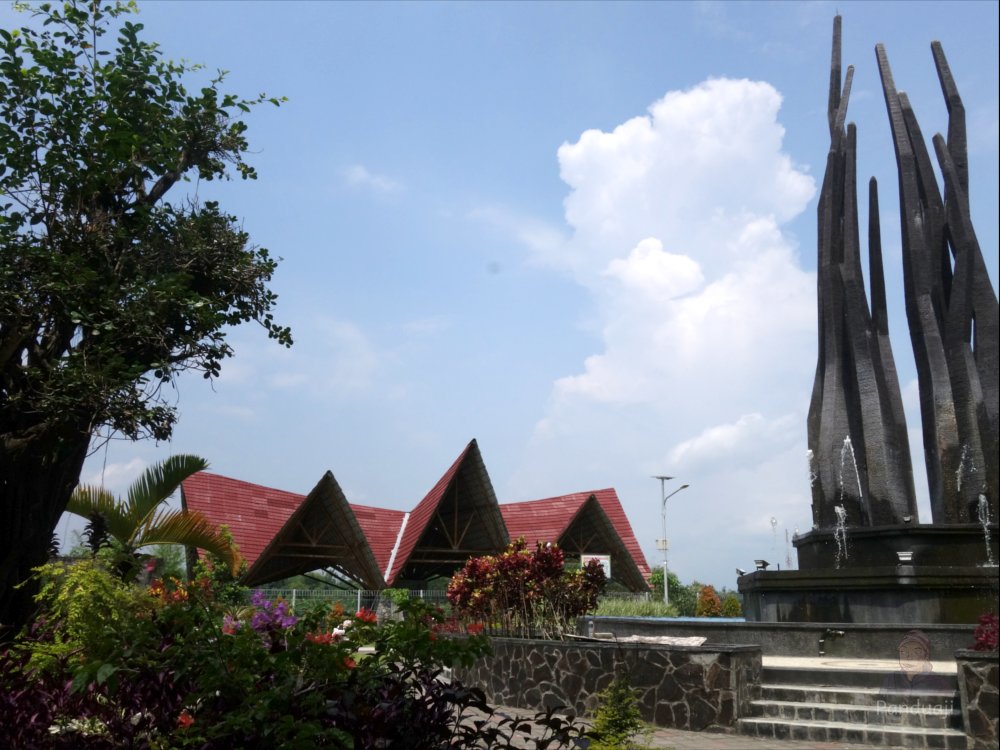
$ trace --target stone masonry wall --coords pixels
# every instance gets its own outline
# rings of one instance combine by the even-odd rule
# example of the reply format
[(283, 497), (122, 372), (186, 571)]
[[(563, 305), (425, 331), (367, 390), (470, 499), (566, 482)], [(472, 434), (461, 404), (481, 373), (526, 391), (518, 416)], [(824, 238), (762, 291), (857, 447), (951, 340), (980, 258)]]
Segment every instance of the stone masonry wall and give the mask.
[(608, 642), (573, 642), (496, 638), (492, 641), (494, 653), (479, 660), (472, 668), (455, 670), (455, 675), (465, 684), (483, 689), (490, 703), (539, 710), (563, 705), (578, 715), (593, 715), (599, 705), (596, 694), (608, 686), (619, 669), (627, 670), (632, 687), (637, 689), (639, 706), (644, 719), (657, 725), (695, 731), (707, 730), (732, 731), (738, 718), (750, 715), (750, 702), (760, 696), (761, 651), (757, 646), (727, 645), (690, 647)]
[(973, 744), (969, 745), (972, 750), (996, 750), (1000, 736), (998, 729), (998, 700), (1000, 693), (998, 686), (998, 667), (1000, 663), (997, 652), (983, 652), (968, 650), (963, 650), (956, 653), (958, 668), (958, 679), (964, 727)]

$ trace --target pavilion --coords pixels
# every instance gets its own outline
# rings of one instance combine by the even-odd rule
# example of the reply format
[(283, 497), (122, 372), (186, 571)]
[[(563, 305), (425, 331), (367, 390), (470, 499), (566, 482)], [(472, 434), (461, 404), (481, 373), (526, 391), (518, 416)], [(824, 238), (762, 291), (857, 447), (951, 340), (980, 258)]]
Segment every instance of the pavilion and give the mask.
[(427, 581), (452, 575), (469, 557), (493, 554), (503, 550), (511, 539), (523, 536), (529, 544), (555, 542), (571, 557), (609, 556), (612, 580), (632, 591), (646, 591), (650, 570), (614, 489), (604, 489), (524, 502), (499, 504), (476, 441), (472, 440), (424, 498), (409, 512), (349, 503), (331, 471), (326, 472), (308, 495), (294, 494), (202, 471), (182, 482), (182, 508), (201, 511), (213, 524), (227, 526), (248, 566), (242, 582), (255, 587), (322, 568), (348, 585), (374, 591), (388, 587), (421, 588)]

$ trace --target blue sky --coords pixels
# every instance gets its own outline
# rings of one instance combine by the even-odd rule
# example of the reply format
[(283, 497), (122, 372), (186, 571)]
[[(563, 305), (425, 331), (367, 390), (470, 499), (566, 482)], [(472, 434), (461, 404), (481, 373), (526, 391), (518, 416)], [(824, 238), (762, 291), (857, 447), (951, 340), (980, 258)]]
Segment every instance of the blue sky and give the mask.
[[(297, 344), (282, 351), (251, 326), (231, 334), (237, 353), (214, 385), (183, 376), (175, 390), (181, 421), (168, 444), (113, 442), (90, 458), (83, 479), (121, 489), (145, 466), (172, 453), (197, 453), (218, 473), (303, 494), (331, 469), (352, 502), (408, 509), (424, 495), (472, 437), (477, 439), (501, 502), (614, 486), (651, 564), (659, 564), (660, 486), (649, 476), (666, 473), (691, 486), (669, 501), (670, 567), (682, 577), (734, 588), (735, 570), (762, 556), (786, 564), (785, 533), (811, 525), (804, 424), (815, 365), (815, 209), (829, 141), (825, 115), (832, 18), (843, 14), (844, 62), (857, 67), (848, 118), (859, 127), (859, 182), (874, 174), (879, 179), (892, 334), (912, 432), (922, 520), (930, 521), (919, 444), (915, 375), (903, 311), (895, 165), (874, 55), (875, 42), (885, 42), (898, 87), (908, 92), (925, 135), (946, 131), (946, 114), (928, 45), (941, 40), (968, 110), (973, 220), (996, 288), (998, 233), (998, 3), (846, 2), (832, 3), (426, 3), (165, 2), (141, 4), (140, 20), (167, 55), (229, 70), (228, 90), (289, 97), (281, 109), (262, 108), (247, 118), (259, 181), (191, 186), (240, 217), (254, 241), (284, 259), (274, 281), (280, 322), (292, 326)], [(6, 27), (24, 20), (5, 7), (0, 13)]]

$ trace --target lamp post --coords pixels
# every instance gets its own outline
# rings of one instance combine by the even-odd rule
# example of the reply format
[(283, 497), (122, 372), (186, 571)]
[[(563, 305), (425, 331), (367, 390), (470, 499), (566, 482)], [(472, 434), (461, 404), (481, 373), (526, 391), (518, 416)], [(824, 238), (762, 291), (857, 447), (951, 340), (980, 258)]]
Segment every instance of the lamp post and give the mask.
[(652, 478), (659, 480), (661, 484), (662, 512), (662, 538), (657, 541), (657, 548), (663, 552), (664, 594), (664, 599), (665, 605), (669, 605), (668, 566), (668, 545), (666, 531), (666, 514), (667, 500), (674, 495), (690, 486), (686, 483), (667, 495), (665, 492), (665, 482), (674, 478), (670, 476), (653, 476)]

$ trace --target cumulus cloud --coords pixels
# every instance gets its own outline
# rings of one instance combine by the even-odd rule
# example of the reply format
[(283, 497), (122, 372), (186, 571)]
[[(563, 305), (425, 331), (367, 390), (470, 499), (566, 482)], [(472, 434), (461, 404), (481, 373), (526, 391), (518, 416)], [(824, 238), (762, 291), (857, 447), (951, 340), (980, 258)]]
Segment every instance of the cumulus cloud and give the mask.
[[(561, 175), (569, 187), (564, 214), (573, 236), (565, 242), (530, 245), (539, 261), (568, 274), (593, 293), (601, 345), (576, 371), (558, 379), (510, 491), (510, 496), (543, 496), (551, 477), (574, 476), (593, 487), (616, 485), (648, 556), (652, 556), (656, 507), (648, 504), (650, 474), (672, 473), (691, 485), (680, 505), (711, 509), (710, 518), (732, 518), (732, 529), (711, 528), (719, 544), (749, 550), (746, 533), (771, 533), (769, 517), (777, 512), (802, 524), (809, 514), (809, 491), (805, 467), (805, 416), (815, 364), (815, 275), (802, 269), (796, 244), (782, 226), (802, 212), (816, 192), (815, 181), (782, 150), (781, 95), (767, 83), (719, 79), (665, 95), (647, 111), (609, 131), (589, 130), (558, 150)], [(677, 564), (705, 572), (706, 560), (695, 560), (705, 545), (675, 545)], [(703, 531), (693, 527), (685, 531), (695, 540)]]

